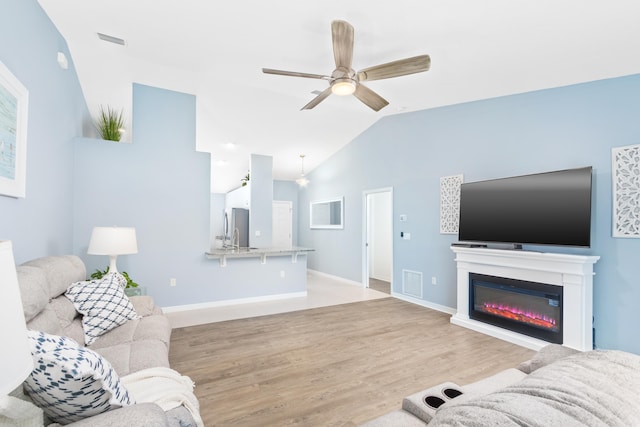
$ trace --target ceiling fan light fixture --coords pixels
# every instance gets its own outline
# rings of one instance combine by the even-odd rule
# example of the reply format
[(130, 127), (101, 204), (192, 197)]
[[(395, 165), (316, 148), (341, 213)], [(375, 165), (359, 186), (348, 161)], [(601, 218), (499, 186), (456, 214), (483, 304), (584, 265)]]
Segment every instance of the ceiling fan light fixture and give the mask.
[(362, 83), (372, 81), (404, 76), (429, 70), (431, 62), (429, 55), (420, 55), (381, 64), (355, 71), (352, 67), (354, 40), (354, 30), (352, 25), (342, 20), (334, 20), (331, 25), (332, 41), (335, 67), (330, 76), (265, 68), (262, 69), (263, 73), (270, 74), (327, 80), (330, 84), (323, 91), (315, 93), (315, 97), (300, 109), (309, 110), (314, 108), (332, 94), (342, 96), (353, 95), (360, 101), (376, 112), (387, 106), (389, 102)]
[(347, 78), (341, 78), (335, 80), (332, 85), (331, 88), (332, 93), (336, 95), (343, 96), (350, 95), (354, 93), (356, 89), (356, 83), (353, 79)]

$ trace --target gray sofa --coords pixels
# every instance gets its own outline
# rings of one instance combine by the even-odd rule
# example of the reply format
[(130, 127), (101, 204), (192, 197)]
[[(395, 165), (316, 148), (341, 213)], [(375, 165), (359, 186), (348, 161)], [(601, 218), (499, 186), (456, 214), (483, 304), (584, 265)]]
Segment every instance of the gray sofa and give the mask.
[[(28, 329), (70, 338), (83, 345), (85, 341), (81, 319), (73, 304), (64, 294), (71, 283), (87, 280), (86, 267), (78, 256), (53, 256), (35, 259), (18, 266), (17, 271), (25, 317)], [(128, 321), (101, 336), (94, 342), (86, 347), (103, 356), (111, 365), (120, 378), (147, 368), (169, 367), (169, 350), (171, 331), (171, 326), (167, 318), (149, 296), (137, 296), (129, 298), (140, 318)], [(125, 425), (148, 426), (195, 426), (194, 418), (183, 405), (166, 412), (154, 403), (138, 403), (89, 417), (71, 424), (75, 426), (106, 426)]]
[(403, 400), (402, 409), (391, 412), (366, 423), (365, 427), (457, 426), (476, 427), (487, 426), (633, 426), (640, 425), (640, 356), (619, 351), (599, 351), (580, 352), (558, 345), (550, 345), (540, 350), (532, 359), (515, 368), (508, 369), (478, 382), (462, 386), (450, 382), (437, 385), (407, 397)]

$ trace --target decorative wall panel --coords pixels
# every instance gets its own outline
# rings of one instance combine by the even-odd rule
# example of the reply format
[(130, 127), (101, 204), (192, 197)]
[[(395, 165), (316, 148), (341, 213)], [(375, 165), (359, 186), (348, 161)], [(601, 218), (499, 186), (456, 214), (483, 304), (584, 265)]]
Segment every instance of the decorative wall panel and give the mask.
[(640, 145), (631, 145), (633, 146), (617, 147), (612, 149), (612, 172), (613, 194), (613, 237), (640, 238)]
[(457, 234), (459, 227), (460, 188), (463, 181), (463, 175), (457, 175), (442, 177), (440, 179), (440, 234)]

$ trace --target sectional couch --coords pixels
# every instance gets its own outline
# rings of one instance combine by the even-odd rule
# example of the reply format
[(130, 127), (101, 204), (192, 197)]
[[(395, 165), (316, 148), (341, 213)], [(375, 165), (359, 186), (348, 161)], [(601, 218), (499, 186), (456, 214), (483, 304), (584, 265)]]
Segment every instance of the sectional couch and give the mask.
[(597, 350), (585, 352), (579, 352), (553, 343), (542, 349), (530, 360), (515, 368), (511, 368), (472, 384), (461, 386), (451, 382), (442, 383), (407, 397), (403, 400), (402, 408), (365, 423), (366, 427), (460, 426), (471, 427), (496, 426), (621, 426), (640, 426), (640, 356), (626, 352)]
[[(87, 311), (79, 312), (76, 305), (85, 291), (98, 283), (86, 281), (87, 274), (84, 263), (78, 256), (53, 256), (35, 259), (16, 267), (25, 316), (30, 335), (35, 364), (35, 370), (25, 383), (26, 394), (52, 419), (44, 422), (56, 421), (77, 426), (106, 426), (125, 425), (148, 426), (201, 426), (197, 401), (189, 389), (193, 390), (193, 385), (187, 377), (182, 377), (170, 368), (168, 357), (172, 325), (149, 296), (137, 296), (123, 299), (119, 291), (97, 300), (90, 300), (96, 293), (85, 296)], [(168, 380), (173, 385), (160, 406), (150, 399), (136, 399), (128, 389), (137, 385), (139, 389), (164, 387)], [(89, 320), (98, 319), (93, 327), (102, 328), (105, 320), (91, 311), (103, 307), (108, 315), (128, 316), (115, 322), (125, 322), (105, 332), (90, 330)], [(90, 405), (80, 396), (79, 388), (93, 387), (99, 378), (93, 401)], [(75, 376), (71, 381), (50, 379), (63, 372), (62, 378)], [(58, 366), (58, 361), (73, 360), (73, 366)], [(117, 297), (121, 299), (121, 305), (113, 305)], [(114, 276), (110, 280), (121, 280)]]

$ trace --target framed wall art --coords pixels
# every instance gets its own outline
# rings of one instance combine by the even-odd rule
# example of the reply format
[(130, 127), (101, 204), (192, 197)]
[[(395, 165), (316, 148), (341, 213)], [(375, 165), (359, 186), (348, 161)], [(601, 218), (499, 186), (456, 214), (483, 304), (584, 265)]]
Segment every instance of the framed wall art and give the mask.
[(0, 195), (18, 198), (25, 197), (26, 181), (26, 157), (28, 105), (28, 91), (4, 64), (0, 61)]
[(640, 145), (633, 145), (629, 146), (612, 148), (612, 170), (613, 222), (613, 237), (640, 238)]

